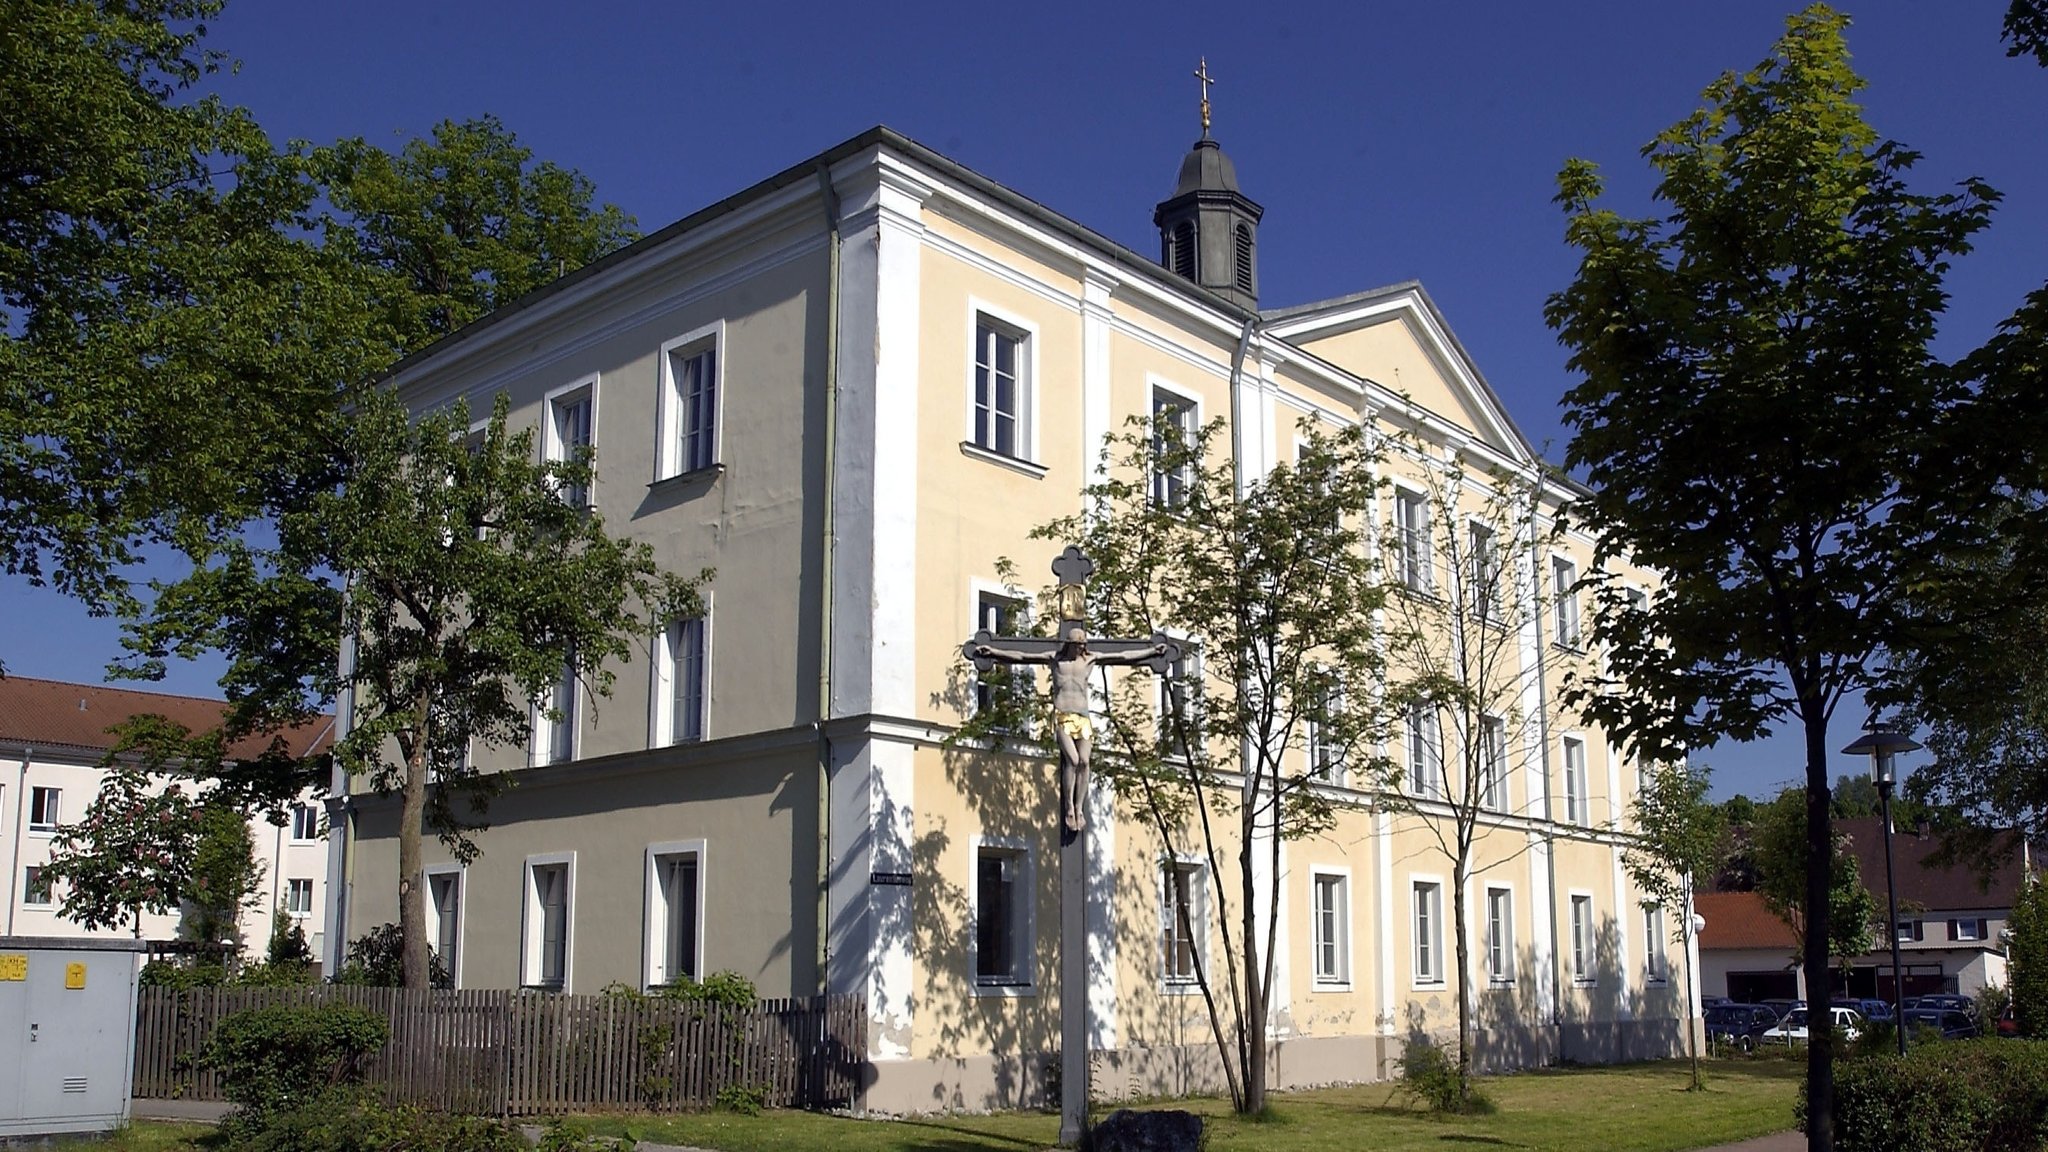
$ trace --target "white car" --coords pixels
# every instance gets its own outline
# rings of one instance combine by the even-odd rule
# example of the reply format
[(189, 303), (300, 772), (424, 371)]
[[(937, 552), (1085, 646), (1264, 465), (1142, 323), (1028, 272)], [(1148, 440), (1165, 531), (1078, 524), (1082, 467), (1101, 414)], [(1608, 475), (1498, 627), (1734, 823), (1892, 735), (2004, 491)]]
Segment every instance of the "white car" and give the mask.
[[(1794, 1008), (1777, 1024), (1763, 1033), (1762, 1038), (1765, 1043), (1778, 1042), (1790, 1043), (1809, 1039), (1808, 1008)], [(1853, 1009), (1842, 1007), (1830, 1007), (1831, 1023), (1852, 1040), (1858, 1037), (1863, 1019), (1862, 1015)]]

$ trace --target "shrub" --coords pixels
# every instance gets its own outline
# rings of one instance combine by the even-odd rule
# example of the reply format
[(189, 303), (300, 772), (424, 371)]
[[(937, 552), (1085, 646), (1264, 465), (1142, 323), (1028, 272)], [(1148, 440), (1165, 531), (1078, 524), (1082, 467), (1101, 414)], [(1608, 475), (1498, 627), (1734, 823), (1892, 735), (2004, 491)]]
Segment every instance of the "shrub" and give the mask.
[[(403, 983), (403, 934), (398, 924), (386, 923), (375, 928), (349, 943), (341, 971), (334, 978), (334, 982), (349, 985), (384, 987), (400, 987)], [(431, 987), (445, 989), (454, 987), (452, 977), (437, 954), (429, 950), (429, 982)]]
[(1457, 1062), (1434, 1041), (1425, 1037), (1417, 1036), (1410, 1039), (1402, 1056), (1397, 1062), (1401, 1071), (1401, 1087), (1404, 1093), (1434, 1114), (1488, 1114), (1494, 1110), (1493, 1103), (1476, 1088), (1461, 1083)]
[(482, 1152), (527, 1152), (528, 1146), (517, 1130), (505, 1123), (478, 1117), (432, 1113), (415, 1108), (387, 1106), (373, 1093), (357, 1087), (328, 1088), (291, 1108), (269, 1114), (260, 1121), (223, 1125), (224, 1146), (239, 1152)]
[(201, 1059), (220, 1072), (223, 1096), (240, 1107), (233, 1126), (244, 1133), (267, 1125), (271, 1119), (332, 1089), (362, 1083), (367, 1056), (382, 1048), (390, 1036), (387, 1022), (378, 1015), (342, 1003), (276, 1005), (232, 1014), (220, 1021)]
[[(1907, 1057), (1877, 1056), (1840, 1063), (1836, 1075), (1836, 1147), (1844, 1152), (1976, 1152), (1983, 1149), (2039, 1149), (2048, 1141), (2048, 1044), (1979, 1039), (1912, 1047)], [(1803, 1127), (1807, 1115), (1803, 1092), (1797, 1111)]]

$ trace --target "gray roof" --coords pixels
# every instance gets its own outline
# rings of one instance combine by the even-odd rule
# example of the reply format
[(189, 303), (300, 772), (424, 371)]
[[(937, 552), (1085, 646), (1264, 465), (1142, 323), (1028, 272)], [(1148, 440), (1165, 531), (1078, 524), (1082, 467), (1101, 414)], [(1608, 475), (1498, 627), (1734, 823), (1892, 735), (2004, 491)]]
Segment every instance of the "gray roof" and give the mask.
[(1234, 166), (1215, 140), (1205, 135), (1192, 148), (1182, 161), (1173, 198), (1199, 191), (1240, 191)]

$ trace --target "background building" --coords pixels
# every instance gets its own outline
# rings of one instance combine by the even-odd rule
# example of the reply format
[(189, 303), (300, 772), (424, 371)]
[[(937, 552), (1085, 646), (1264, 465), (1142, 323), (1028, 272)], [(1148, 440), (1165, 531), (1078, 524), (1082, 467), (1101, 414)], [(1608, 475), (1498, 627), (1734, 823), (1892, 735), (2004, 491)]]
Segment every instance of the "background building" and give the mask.
[[(443, 340), (396, 367), (388, 381), (419, 412), (464, 400), (479, 414), (500, 394), (550, 454), (592, 443), (598, 472), (588, 497), (611, 527), (649, 542), (674, 572), (716, 568), (703, 618), (667, 622), (618, 673), (609, 700), (565, 685), (563, 723), (537, 723), (528, 748), (472, 751), (482, 769), (512, 774), (468, 866), (429, 842), (429, 931), (463, 987), (529, 986), (582, 992), (731, 968), (771, 995), (851, 992), (867, 1001), (874, 1107), (908, 1109), (1036, 1104), (1057, 1038), (1055, 764), (942, 745), (973, 703), (958, 645), (1021, 608), (997, 570), (1005, 556), (1033, 580), (1059, 548), (1027, 539), (1028, 528), (1076, 510), (1105, 438), (1134, 414), (1229, 420), (1227, 447), (1251, 481), (1294, 455), (1297, 422), (1393, 421), (1414, 429), (1420, 447), (1385, 464), (1398, 487), (1370, 511), (1376, 525), (1414, 514), (1434, 471), (1456, 458), (1533, 480), (1544, 468), (1419, 284), (1405, 283), (1297, 308), (1259, 311), (1258, 226), (1263, 215), (1206, 129), (1155, 212), (1160, 259), (1132, 251), (887, 129), (876, 128), (676, 223)], [(1454, 1027), (1457, 980), (1477, 983), (1482, 1064), (1647, 1057), (1677, 1045), (1686, 999), (1671, 952), (1680, 910), (1645, 910), (1620, 866), (1621, 820), (1637, 779), (1601, 734), (1557, 713), (1543, 655), (1555, 646), (1584, 661), (1573, 582), (1594, 564), (1591, 539), (1541, 543), (1566, 492), (1553, 486), (1531, 524), (1495, 526), (1511, 578), (1558, 591), (1555, 619), (1522, 635), (1523, 755), (1486, 817), (1472, 897), (1474, 970), (1449, 972), (1447, 862), (1429, 846), (1430, 802), (1400, 812), (1360, 780), (1330, 779), (1344, 811), (1329, 834), (1283, 846), (1281, 884), (1274, 1084), (1379, 1078), (1410, 1037)], [(1146, 826), (1099, 788), (1091, 805), (1090, 999), (1102, 1093), (1186, 1092), (1212, 1086), (1213, 1048), (1186, 957), (1217, 946), (1206, 868), (1169, 855)], [(330, 947), (397, 916), (396, 799), (352, 791), (338, 808)], [(1191, 902), (1199, 939), (1175, 938), (1175, 900)], [(1433, 578), (1413, 565), (1410, 594), (1434, 595)]]
[[(200, 734), (220, 726), (222, 701), (109, 687), (11, 676), (0, 679), (0, 828), (0, 856), (8, 866), (0, 891), (6, 902), (0, 935), (55, 937), (139, 936), (151, 942), (177, 939), (180, 917), (176, 914), (145, 914), (139, 928), (89, 930), (61, 916), (63, 889), (39, 895), (35, 879), (49, 858), (59, 826), (79, 822), (97, 795), (106, 770), (101, 766), (115, 741), (108, 729), (141, 715), (160, 715)], [(269, 938), (276, 908), (298, 921), (318, 956), (325, 955), (326, 857), (324, 810), (310, 794), (297, 803), (283, 826), (257, 816), (249, 821), (254, 857), (262, 871), (265, 897), (246, 910), (239, 922), (247, 949), (260, 955)], [(326, 720), (289, 734), (295, 756), (314, 756), (332, 740), (331, 722)]]

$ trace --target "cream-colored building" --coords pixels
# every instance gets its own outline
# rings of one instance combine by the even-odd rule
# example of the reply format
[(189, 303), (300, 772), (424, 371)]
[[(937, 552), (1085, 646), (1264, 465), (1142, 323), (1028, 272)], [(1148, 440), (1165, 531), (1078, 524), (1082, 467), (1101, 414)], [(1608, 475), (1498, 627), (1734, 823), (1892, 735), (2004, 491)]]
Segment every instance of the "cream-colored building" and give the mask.
[[(0, 858), (8, 869), (0, 884), (0, 935), (61, 938), (138, 936), (156, 942), (177, 940), (181, 921), (180, 913), (144, 913), (139, 925), (91, 930), (63, 916), (64, 889), (41, 878), (62, 828), (82, 821), (106, 778), (105, 758), (115, 739), (108, 729), (142, 715), (161, 715), (197, 733), (219, 727), (223, 701), (105, 686), (11, 676), (0, 679)], [(298, 924), (317, 957), (324, 955), (328, 852), (323, 811), (310, 793), (293, 804), (281, 825), (257, 815), (249, 820), (252, 855), (261, 874), (259, 889), (238, 918), (245, 956), (262, 957), (279, 914)], [(322, 718), (282, 736), (295, 758), (318, 754), (332, 738), (331, 723)], [(257, 754), (253, 737), (246, 754)]]
[[(1540, 464), (1421, 287), (1413, 282), (1276, 313), (1257, 310), (1257, 208), (1206, 131), (1156, 215), (1163, 260), (1144, 256), (880, 127), (688, 217), (451, 336), (398, 366), (390, 382), (416, 411), (464, 400), (480, 413), (501, 393), (551, 453), (586, 440), (598, 451), (592, 502), (612, 528), (648, 541), (675, 572), (715, 568), (706, 615), (652, 635), (605, 700), (573, 687), (564, 725), (537, 721), (530, 748), (474, 754), (516, 784), (493, 803), (477, 861), (429, 866), (430, 933), (465, 987), (543, 986), (581, 993), (730, 968), (772, 995), (856, 992), (867, 1002), (873, 1106), (904, 1109), (1037, 1103), (1057, 1036), (1055, 765), (941, 746), (962, 717), (959, 644), (1006, 610), (998, 558), (1036, 575), (1058, 549), (1026, 538), (1029, 527), (1075, 511), (1105, 435), (1158, 406), (1233, 419), (1229, 443), (1250, 478), (1293, 456), (1297, 421), (1409, 420), (1427, 448), (1388, 464), (1394, 478), (1451, 454), (1515, 476), (1535, 477)], [(1625, 1058), (1670, 1050), (1685, 1004), (1674, 948), (1624, 878), (1616, 824), (1635, 779), (1598, 733), (1558, 719), (1535, 625), (1526, 634), (1527, 754), (1483, 821), (1471, 890), (1481, 1061), (1496, 1065)], [(1337, 780), (1342, 816), (1328, 835), (1283, 846), (1279, 966), (1274, 1009), (1276, 1084), (1381, 1078), (1409, 1035), (1451, 1026), (1457, 974), (1446, 973), (1449, 860), (1429, 846), (1430, 801), (1403, 807)], [(1112, 1095), (1200, 1089), (1215, 1067), (1202, 1006), (1167, 953), (1163, 845), (1100, 788), (1092, 798), (1090, 985), (1098, 1091)], [(396, 917), (396, 800), (355, 792), (337, 806), (331, 946)], [(1512, 525), (1500, 537), (1517, 573), (1546, 580), (1592, 564), (1590, 540), (1534, 548)], [(1193, 875), (1193, 900), (1230, 879)]]

